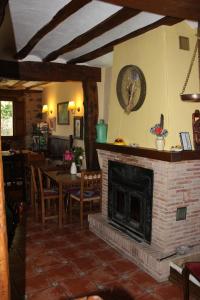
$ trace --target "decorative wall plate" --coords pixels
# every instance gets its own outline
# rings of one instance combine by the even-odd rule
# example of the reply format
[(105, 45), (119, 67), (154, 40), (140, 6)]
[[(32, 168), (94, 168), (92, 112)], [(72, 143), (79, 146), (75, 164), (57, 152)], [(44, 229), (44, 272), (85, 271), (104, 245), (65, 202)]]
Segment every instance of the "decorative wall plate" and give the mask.
[(118, 75), (116, 88), (118, 100), (120, 104), (125, 111), (127, 113), (138, 110), (142, 105), (145, 99), (146, 93), (146, 83), (144, 75), (140, 68), (134, 65), (125, 65), (120, 71)]

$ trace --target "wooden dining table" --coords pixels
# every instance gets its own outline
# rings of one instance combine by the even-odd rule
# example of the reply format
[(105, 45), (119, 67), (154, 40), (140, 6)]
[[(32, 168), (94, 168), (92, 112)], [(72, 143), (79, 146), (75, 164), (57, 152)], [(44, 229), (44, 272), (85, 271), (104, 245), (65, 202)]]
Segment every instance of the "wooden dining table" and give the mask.
[(79, 173), (75, 175), (70, 174), (69, 171), (65, 170), (45, 170), (41, 168), (41, 169), (46, 176), (51, 180), (55, 182), (58, 186), (59, 192), (59, 228), (62, 228), (63, 226), (63, 189), (66, 188), (79, 187), (80, 185), (81, 180), (80, 173)]

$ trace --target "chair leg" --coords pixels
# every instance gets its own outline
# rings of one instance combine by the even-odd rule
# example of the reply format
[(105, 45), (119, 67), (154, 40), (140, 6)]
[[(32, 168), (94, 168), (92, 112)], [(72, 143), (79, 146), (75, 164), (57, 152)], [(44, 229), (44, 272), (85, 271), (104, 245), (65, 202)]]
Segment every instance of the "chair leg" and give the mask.
[(83, 228), (83, 201), (80, 201), (80, 220), (81, 228)]
[(184, 268), (183, 271), (183, 292), (184, 300), (189, 300), (189, 270), (186, 268)]
[(45, 200), (43, 199), (41, 199), (41, 206), (42, 218), (42, 222), (44, 225), (45, 221)]
[(35, 219), (37, 222), (39, 218), (38, 205), (36, 198), (35, 201), (34, 205), (35, 207), (34, 206), (35, 212)]
[(70, 224), (72, 221), (72, 199), (70, 196), (69, 203), (69, 210), (70, 220)]

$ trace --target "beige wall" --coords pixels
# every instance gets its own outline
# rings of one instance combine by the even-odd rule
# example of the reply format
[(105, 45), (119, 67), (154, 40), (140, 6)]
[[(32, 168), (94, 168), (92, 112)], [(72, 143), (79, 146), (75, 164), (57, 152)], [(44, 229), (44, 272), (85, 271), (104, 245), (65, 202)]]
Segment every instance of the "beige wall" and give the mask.
[[(83, 91), (81, 82), (66, 82), (64, 83), (52, 83), (46, 86), (43, 91), (43, 101), (42, 99), (43, 104), (48, 104), (49, 111), (52, 110), (52, 114), (48, 114), (48, 117), (57, 117), (57, 103), (73, 100), (76, 101), (77, 105), (81, 107), (81, 111), (74, 114), (77, 116), (84, 116), (83, 101)], [(108, 106), (110, 94), (111, 70), (111, 68), (102, 69), (102, 81), (97, 83), (98, 92), (99, 110), (99, 119), (105, 119), (106, 123), (108, 120)], [(51, 133), (54, 135), (68, 136), (73, 133), (73, 116), (70, 112), (70, 125), (60, 125), (56, 124), (56, 130)], [(83, 146), (83, 141), (75, 140), (75, 145), (79, 145)]]
[(97, 83), (98, 89), (99, 110), (99, 118), (97, 119), (104, 119), (106, 123), (108, 123), (109, 105), (110, 94), (111, 90), (112, 72), (112, 68), (110, 67), (106, 68), (102, 68), (101, 73), (101, 79), (102, 81)]
[[(80, 112), (76, 112), (75, 116), (81, 116), (84, 114), (83, 107), (83, 96), (82, 83), (80, 82), (66, 82), (64, 83), (52, 83), (45, 87), (43, 93), (43, 104), (48, 104), (49, 111), (52, 110), (52, 114), (49, 114), (49, 117), (56, 117), (56, 131), (52, 131), (52, 135), (68, 136), (72, 134), (73, 136), (73, 116), (71, 112), (70, 114), (70, 124), (68, 125), (58, 125), (57, 122), (57, 103), (65, 102), (74, 100), (78, 106), (82, 107), (81, 108)], [(75, 140), (74, 143), (75, 145), (79, 145), (83, 146), (83, 141), (81, 140)]]
[[(136, 143), (143, 147), (155, 148), (155, 137), (149, 131), (150, 127), (159, 122), (160, 114), (163, 113), (165, 118), (165, 128), (169, 129), (169, 134), (166, 140), (166, 149), (170, 149), (172, 145), (180, 144), (179, 135), (179, 131), (189, 131), (192, 139), (191, 124), (191, 116), (193, 111), (198, 108), (198, 104), (190, 103), (185, 103), (181, 101), (179, 95), (183, 85), (190, 62), (194, 44), (195, 36), (195, 32), (185, 22), (169, 27), (163, 26), (130, 40), (115, 47), (114, 52), (113, 67), (109, 111), (108, 142), (113, 142), (115, 138), (120, 137), (124, 139), (127, 144), (132, 143)], [(141, 68), (146, 78), (147, 90), (145, 101), (141, 108), (137, 111), (129, 113), (130, 115), (125, 114), (118, 102), (116, 92), (116, 82), (118, 74), (121, 68), (129, 64), (136, 65)], [(190, 39), (190, 51), (179, 50), (179, 35), (188, 36)], [(192, 76), (191, 89), (198, 90), (197, 69), (195, 65)]]

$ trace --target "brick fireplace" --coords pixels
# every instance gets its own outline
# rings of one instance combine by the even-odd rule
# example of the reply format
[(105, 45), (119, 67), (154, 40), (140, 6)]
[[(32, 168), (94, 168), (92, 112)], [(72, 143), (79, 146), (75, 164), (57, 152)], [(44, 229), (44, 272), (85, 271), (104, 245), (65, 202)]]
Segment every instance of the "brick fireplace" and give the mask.
[[(110, 144), (98, 145), (98, 154), (101, 167), (103, 171), (103, 189), (102, 210), (101, 214), (89, 215), (89, 225), (91, 230), (103, 239), (123, 253), (158, 280), (161, 281), (166, 280), (169, 274), (169, 263), (172, 258), (176, 258), (176, 248), (183, 245), (190, 247), (190, 253), (196, 253), (200, 242), (200, 154), (195, 151), (191, 151), (176, 153), (165, 151), (160, 152), (149, 149), (135, 149), (127, 147), (114, 146)], [(154, 174), (152, 213), (152, 222), (151, 243), (149, 244), (144, 241), (140, 243), (109, 224), (108, 211), (108, 167), (109, 161), (115, 161), (152, 170)]]

